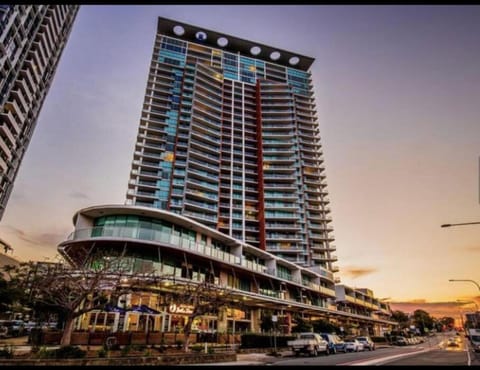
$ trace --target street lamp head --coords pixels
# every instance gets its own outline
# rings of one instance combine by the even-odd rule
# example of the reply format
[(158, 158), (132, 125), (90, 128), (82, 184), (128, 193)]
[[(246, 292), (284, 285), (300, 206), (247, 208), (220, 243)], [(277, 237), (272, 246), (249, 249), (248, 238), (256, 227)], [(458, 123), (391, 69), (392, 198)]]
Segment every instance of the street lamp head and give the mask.
[(450, 224), (452, 223), (446, 224), (442, 224), (441, 226), (442, 228), (454, 226), (469, 225), (471, 225), (480, 224), (480, 222), (467, 222), (465, 223), (460, 223)]

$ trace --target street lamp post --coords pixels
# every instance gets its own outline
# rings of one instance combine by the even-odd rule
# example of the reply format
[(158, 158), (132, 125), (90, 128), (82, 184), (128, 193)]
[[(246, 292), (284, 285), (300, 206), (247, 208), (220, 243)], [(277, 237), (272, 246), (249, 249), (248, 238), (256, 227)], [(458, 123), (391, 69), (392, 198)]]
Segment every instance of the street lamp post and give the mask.
[(277, 350), (276, 335), (278, 316), (276, 315), (272, 315), (272, 320), (274, 328), (274, 356), (278, 355), (277, 354)]
[(449, 282), (470, 282), (476, 285), (480, 292), (480, 286), (476, 281), (469, 279), (449, 279)]

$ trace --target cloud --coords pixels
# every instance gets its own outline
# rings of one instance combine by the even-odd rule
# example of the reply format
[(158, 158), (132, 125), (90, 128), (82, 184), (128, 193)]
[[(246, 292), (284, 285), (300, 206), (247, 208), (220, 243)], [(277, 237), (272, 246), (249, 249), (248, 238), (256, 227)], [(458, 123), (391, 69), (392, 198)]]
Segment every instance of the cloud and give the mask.
[(423, 304), (428, 302), (424, 299), (413, 299), (408, 301), (402, 302), (398, 302), (398, 303), (415, 304)]
[(5, 226), (5, 228), (9, 229), (12, 233), (15, 236), (19, 239), (34, 245), (56, 245), (60, 242), (65, 238), (65, 234), (45, 233), (28, 233), (20, 229), (10, 226)]
[(77, 199), (89, 199), (89, 197), (84, 193), (76, 191), (73, 191), (68, 194), (69, 197)]
[(469, 299), (462, 300), (461, 302), (456, 301), (436, 302), (427, 302), (423, 299), (417, 299), (401, 302), (396, 302), (392, 301), (388, 303), (393, 311), (398, 310), (407, 313), (412, 313), (418, 309), (426, 311), (430, 316), (438, 318), (445, 317), (445, 316), (452, 317), (456, 320), (458, 325), (461, 325), (460, 317), (466, 313), (464, 312), (472, 312), (476, 310), (475, 303), (472, 301), (476, 301), (477, 305), (480, 304), (480, 300), (476, 297), (464, 297)]
[(367, 268), (355, 267), (345, 267), (341, 269), (342, 273), (350, 277), (355, 278), (361, 277), (375, 272), (379, 270), (376, 268), (371, 268), (365, 267)]

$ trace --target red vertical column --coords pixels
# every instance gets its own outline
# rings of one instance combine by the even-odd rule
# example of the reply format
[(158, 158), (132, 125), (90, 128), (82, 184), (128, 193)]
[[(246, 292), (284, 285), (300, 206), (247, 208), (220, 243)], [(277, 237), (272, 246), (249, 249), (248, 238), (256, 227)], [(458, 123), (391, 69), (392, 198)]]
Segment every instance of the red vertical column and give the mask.
[(264, 184), (263, 161), (263, 151), (262, 124), (262, 115), (261, 92), (261, 87), (260, 82), (257, 78), (256, 89), (256, 112), (257, 134), (257, 157), (258, 179), (258, 205), (259, 237), (259, 246), (261, 250), (266, 250), (265, 212), (264, 195)]

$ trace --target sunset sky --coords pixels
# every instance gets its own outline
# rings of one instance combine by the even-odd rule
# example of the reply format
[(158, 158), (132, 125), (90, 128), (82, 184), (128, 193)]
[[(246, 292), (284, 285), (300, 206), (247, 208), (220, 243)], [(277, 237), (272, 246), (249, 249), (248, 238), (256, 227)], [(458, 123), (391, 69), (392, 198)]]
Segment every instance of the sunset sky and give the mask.
[(158, 15), (315, 58), (312, 70), (324, 156), (340, 278), (342, 282), (354, 287), (372, 289), (376, 297), (395, 302), (446, 304), (458, 311), (457, 299), (480, 302), (480, 290), (472, 283), (447, 281), (451, 279), (472, 279), (480, 283), (480, 225), (440, 228), (440, 224), (480, 221), (480, 6), (303, 6), (164, 5), (146, 6), (119, 5), (109, 6), (83, 5), (80, 9), (15, 183), (14, 189), (0, 226), (0, 238), (14, 246), (13, 257), (23, 260), (54, 259), (57, 245), (73, 231), (72, 217), (77, 210), (87, 206), (124, 203), (156, 29)]

